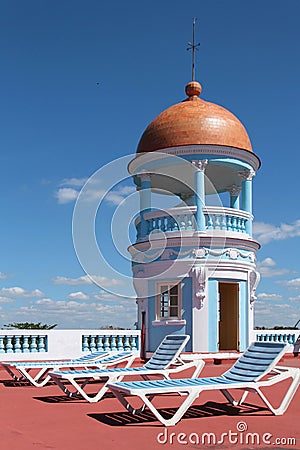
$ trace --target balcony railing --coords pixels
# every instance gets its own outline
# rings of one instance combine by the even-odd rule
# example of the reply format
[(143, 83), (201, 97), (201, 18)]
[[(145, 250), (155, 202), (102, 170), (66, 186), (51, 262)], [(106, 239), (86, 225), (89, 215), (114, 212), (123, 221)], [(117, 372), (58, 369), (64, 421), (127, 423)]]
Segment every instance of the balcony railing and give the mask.
[[(169, 209), (164, 211), (160, 210), (152, 211), (144, 214), (144, 218), (146, 225), (144, 228), (144, 235), (142, 235), (141, 218), (139, 217), (136, 221), (137, 235), (137, 241), (152, 233), (159, 232), (183, 232), (196, 231), (195, 222), (196, 206), (192, 206), (190, 207), (181, 207)], [(212, 230), (247, 234), (246, 229), (246, 222), (253, 219), (247, 212), (230, 208), (214, 207), (204, 207), (205, 225), (205, 229), (208, 231)]]
[(68, 359), (76, 357), (89, 351), (126, 351), (130, 350), (139, 355), (140, 347), (140, 330), (58, 330), (0, 330), (0, 361), (22, 360), (55, 359)]
[[(123, 351), (130, 350), (134, 352), (138, 358), (140, 354), (140, 330), (58, 330), (0, 330), (0, 361), (19, 361), (63, 359), (68, 359), (80, 356), (89, 351)], [(280, 342), (289, 344), (288, 353), (298, 354), (300, 347), (300, 330), (292, 330), (251, 330), (249, 338), (249, 342), (257, 341), (272, 342)]]

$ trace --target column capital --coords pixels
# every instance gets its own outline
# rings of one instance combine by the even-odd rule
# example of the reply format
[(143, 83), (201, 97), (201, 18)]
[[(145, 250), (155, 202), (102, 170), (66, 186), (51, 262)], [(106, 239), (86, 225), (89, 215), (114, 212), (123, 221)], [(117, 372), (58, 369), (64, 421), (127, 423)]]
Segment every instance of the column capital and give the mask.
[(144, 171), (141, 172), (136, 175), (140, 178), (141, 182), (150, 182), (151, 180), (151, 173)]
[(234, 184), (230, 186), (227, 189), (227, 190), (230, 194), (232, 196), (239, 196), (240, 192), (241, 192), (242, 188), (241, 186), (238, 186)]
[(208, 163), (208, 160), (206, 159), (202, 160), (193, 160), (192, 163), (194, 167), (195, 167), (197, 171), (204, 172)]
[(252, 170), (246, 169), (242, 171), (239, 171), (238, 173), (239, 177), (243, 180), (241, 181), (252, 181), (252, 180), (256, 173)]

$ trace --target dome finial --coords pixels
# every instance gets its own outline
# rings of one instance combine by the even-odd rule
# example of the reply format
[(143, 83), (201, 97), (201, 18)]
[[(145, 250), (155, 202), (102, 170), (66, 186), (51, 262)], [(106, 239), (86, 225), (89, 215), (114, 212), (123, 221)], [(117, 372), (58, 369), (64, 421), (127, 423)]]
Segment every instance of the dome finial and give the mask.
[(188, 50), (192, 49), (192, 81), (195, 81), (195, 51), (198, 51), (198, 46), (199, 48), (200, 44), (201, 43), (195, 44), (195, 25), (197, 18), (194, 18), (193, 20), (192, 33), (192, 42), (188, 42), (188, 46), (190, 46), (186, 49)]
[(185, 89), (186, 95), (190, 98), (194, 97), (198, 97), (201, 93), (202, 89), (202, 87), (200, 83), (196, 81), (192, 81), (187, 84)]

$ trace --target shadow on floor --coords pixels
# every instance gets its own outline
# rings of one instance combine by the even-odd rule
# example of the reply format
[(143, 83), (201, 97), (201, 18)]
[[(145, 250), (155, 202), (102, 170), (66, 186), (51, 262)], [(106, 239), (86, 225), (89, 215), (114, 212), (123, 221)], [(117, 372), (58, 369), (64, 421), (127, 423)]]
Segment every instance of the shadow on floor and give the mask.
[[(185, 414), (183, 418), (184, 419), (205, 418), (217, 416), (236, 416), (251, 415), (255, 414), (255, 416), (266, 415), (267, 408), (261, 407), (255, 405), (245, 404), (242, 406), (237, 407), (224, 403), (208, 402), (203, 405), (195, 405), (189, 408), (189, 409)], [(153, 422), (157, 422), (157, 420), (151, 412), (147, 410), (136, 416), (133, 415), (125, 411), (124, 412), (110, 413), (96, 413), (88, 414), (88, 416), (104, 424), (112, 426), (120, 426), (140, 424), (149, 424)], [(173, 408), (164, 408), (158, 410), (163, 417), (170, 418), (173, 416), (177, 409)]]
[[(80, 395), (76, 396), (76, 395), (69, 397), (66, 395), (55, 395), (51, 396), (46, 396), (32, 397), (36, 400), (47, 403), (55, 403), (76, 402), (80, 402), (87, 403), (87, 401), (83, 399)], [(107, 393), (103, 396), (104, 400), (106, 398), (114, 398), (114, 395), (111, 393)], [(97, 394), (95, 391), (95, 395)]]

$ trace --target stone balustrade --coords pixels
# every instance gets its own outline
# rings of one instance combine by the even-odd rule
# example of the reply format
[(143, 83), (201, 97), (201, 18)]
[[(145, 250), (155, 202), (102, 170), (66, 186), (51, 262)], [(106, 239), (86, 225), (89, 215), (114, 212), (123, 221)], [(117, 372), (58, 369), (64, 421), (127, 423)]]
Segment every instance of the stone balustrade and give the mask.
[[(171, 208), (167, 210), (155, 210), (144, 214), (144, 219), (146, 223), (146, 236), (151, 233), (153, 238), (156, 232), (186, 232), (190, 231), (194, 232), (196, 230), (195, 223), (196, 206), (192, 206), (190, 207), (183, 207)], [(205, 207), (204, 209), (205, 225), (205, 231), (221, 231), (237, 233), (246, 233), (246, 225), (247, 221), (252, 219), (248, 213), (244, 211), (231, 208), (213, 207)], [(137, 237), (137, 241), (145, 237), (141, 235), (141, 220), (139, 216), (136, 221)]]
[(57, 330), (0, 330), (0, 360), (4, 361), (17, 360), (60, 359), (67, 359), (77, 357), (89, 351), (126, 351), (130, 350), (139, 355), (140, 347), (140, 330)]

